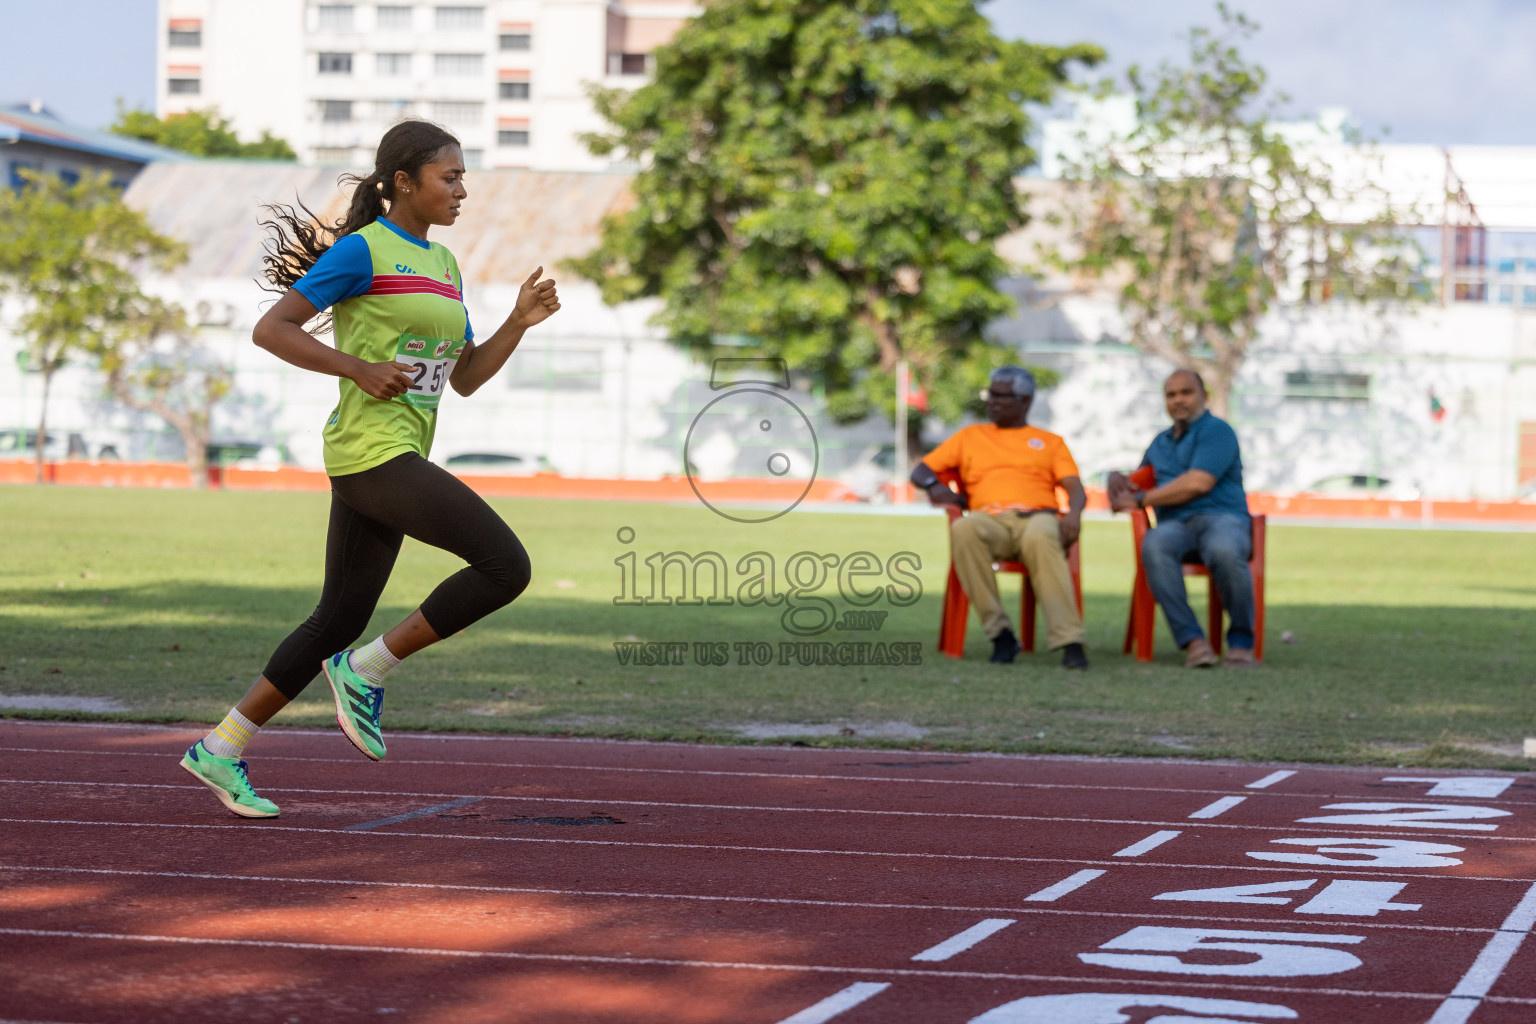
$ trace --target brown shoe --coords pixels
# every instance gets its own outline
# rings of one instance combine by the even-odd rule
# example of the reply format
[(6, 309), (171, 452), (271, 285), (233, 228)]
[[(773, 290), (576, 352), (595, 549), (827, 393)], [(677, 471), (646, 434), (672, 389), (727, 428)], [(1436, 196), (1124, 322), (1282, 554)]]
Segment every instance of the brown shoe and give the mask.
[(1223, 660), (1223, 667), (1238, 669), (1257, 667), (1260, 663), (1256, 658), (1253, 649), (1229, 647)]
[(1206, 639), (1202, 637), (1191, 641), (1184, 649), (1186, 653), (1185, 668), (1207, 668), (1217, 665), (1219, 660)]

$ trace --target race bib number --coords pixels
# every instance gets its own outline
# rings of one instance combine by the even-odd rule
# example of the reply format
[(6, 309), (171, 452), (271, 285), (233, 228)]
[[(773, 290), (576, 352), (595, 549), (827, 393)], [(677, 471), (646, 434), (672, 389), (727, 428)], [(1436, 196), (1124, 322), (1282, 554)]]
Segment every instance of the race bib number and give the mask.
[(462, 340), (453, 341), (406, 334), (399, 339), (396, 356), (397, 361), (411, 366), (412, 382), (402, 399), (415, 407), (433, 410), (437, 408), (445, 385), (455, 363), (466, 343)]

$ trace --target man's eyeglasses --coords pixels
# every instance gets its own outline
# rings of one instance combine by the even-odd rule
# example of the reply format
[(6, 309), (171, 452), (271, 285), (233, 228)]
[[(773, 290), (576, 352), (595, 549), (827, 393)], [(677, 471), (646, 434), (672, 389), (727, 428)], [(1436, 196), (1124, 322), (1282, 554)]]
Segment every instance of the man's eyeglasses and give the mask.
[(979, 393), (979, 398), (983, 401), (989, 401), (995, 398), (1000, 401), (1018, 400), (1027, 396), (1022, 396), (1012, 393), (1001, 393), (993, 391), (990, 389), (982, 389)]

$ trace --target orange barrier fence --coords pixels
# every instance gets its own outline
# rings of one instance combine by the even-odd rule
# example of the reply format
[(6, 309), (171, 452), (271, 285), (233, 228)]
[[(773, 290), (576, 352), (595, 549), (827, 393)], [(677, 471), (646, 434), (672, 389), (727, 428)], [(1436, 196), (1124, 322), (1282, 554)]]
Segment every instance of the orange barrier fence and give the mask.
[[(1488, 501), (1430, 501), (1326, 496), (1249, 493), (1250, 511), (1276, 518), (1330, 518), (1430, 523), (1435, 521), (1524, 523), (1536, 526), (1536, 502)], [(528, 497), (641, 501), (691, 501), (697, 499), (686, 476), (644, 480), (564, 477), (559, 475), (509, 476), (464, 474), (459, 477), (480, 494), (490, 497)], [(150, 463), (63, 461), (44, 463), (44, 480), (59, 485), (154, 488), (188, 488), (192, 482), (188, 466), (177, 463)], [(324, 471), (287, 466), (273, 469), (230, 467), (209, 469), (209, 486), (234, 490), (324, 491), (330, 487)], [(711, 501), (787, 503), (804, 489), (804, 482), (746, 479), (710, 483)], [(845, 487), (833, 480), (814, 480), (804, 500), (810, 503), (854, 501)], [(0, 460), (0, 483), (30, 484), (36, 480), (35, 462), (28, 460)], [(1088, 508), (1102, 510), (1109, 508), (1103, 490), (1090, 487)]]

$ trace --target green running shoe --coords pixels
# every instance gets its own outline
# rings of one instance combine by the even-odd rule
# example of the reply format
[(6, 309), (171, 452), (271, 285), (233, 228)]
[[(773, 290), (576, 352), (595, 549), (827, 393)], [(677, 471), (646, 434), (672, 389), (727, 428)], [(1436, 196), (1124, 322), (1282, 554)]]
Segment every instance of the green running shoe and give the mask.
[(200, 740), (186, 751), (181, 763), (182, 767), (209, 788), (230, 811), (239, 816), (249, 818), (269, 818), (279, 816), (278, 805), (257, 795), (248, 778), (248, 766), (246, 761), (219, 757), (209, 753)]
[(384, 687), (371, 685), (351, 669), (349, 659), (350, 651), (344, 651), (332, 656), (322, 663), (322, 668), (334, 694), (338, 723), (344, 733), (354, 746), (374, 761), (382, 760), (386, 753), (380, 722)]

